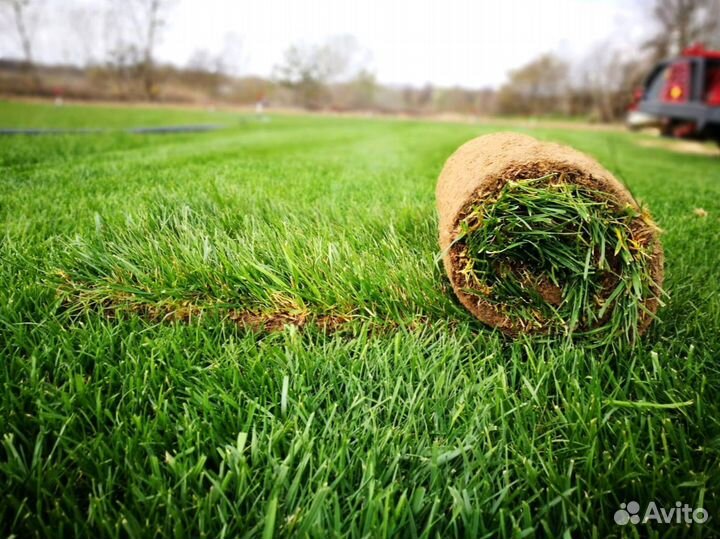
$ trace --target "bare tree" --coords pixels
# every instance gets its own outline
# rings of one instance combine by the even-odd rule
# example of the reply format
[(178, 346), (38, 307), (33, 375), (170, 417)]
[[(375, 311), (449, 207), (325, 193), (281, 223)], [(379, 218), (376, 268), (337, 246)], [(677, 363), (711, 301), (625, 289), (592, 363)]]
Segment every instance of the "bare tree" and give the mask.
[(402, 89), (403, 107), (405, 112), (413, 114), (426, 113), (431, 112), (434, 100), (436, 96), (436, 89), (431, 83), (427, 83), (419, 88), (410, 86), (406, 86)]
[(146, 97), (153, 100), (158, 94), (156, 66), (155, 61), (155, 49), (159, 41), (162, 28), (165, 22), (165, 15), (173, 0), (111, 0), (108, 16), (108, 26), (112, 28), (115, 33), (112, 44), (109, 48), (109, 61), (120, 71), (125, 71), (130, 65), (140, 80)]
[(30, 31), (30, 25), (28, 11), (31, 5), (30, 0), (0, 0), (1, 4), (9, 8), (12, 22), (20, 42), (25, 68), (31, 77), (36, 90), (41, 84), (35, 66), (33, 52), (33, 44)]
[(509, 81), (498, 91), (498, 105), (501, 112), (512, 114), (527, 114), (534, 115), (566, 112), (566, 102), (568, 94), (568, 88), (567, 79), (569, 71), (568, 63), (551, 54), (543, 54), (525, 65), (509, 72)]
[(653, 0), (647, 6), (650, 17), (655, 24), (656, 30), (654, 36), (643, 45), (650, 52), (654, 61), (659, 60), (678, 53), (686, 47), (695, 42), (702, 42), (710, 46), (720, 46), (720, 0)]
[(611, 122), (622, 118), (625, 114), (634, 89), (640, 84), (649, 67), (642, 59), (629, 57), (620, 50), (612, 47), (612, 43), (603, 43), (594, 48), (585, 60), (579, 63), (575, 70), (579, 80), (572, 90), (572, 97), (573, 107), (584, 106), (584, 112), (589, 113), (592, 120), (603, 122)]
[(332, 87), (332, 96), (333, 106), (339, 109), (346, 110), (369, 110), (373, 108), (375, 104), (375, 96), (377, 89), (377, 82), (373, 73), (364, 70), (352, 79), (344, 83), (336, 84)]
[(158, 31), (162, 23), (160, 16), (162, 3), (161, 0), (147, 0), (141, 3), (141, 9), (144, 8), (142, 14), (145, 24), (144, 38), (142, 44), (142, 74), (146, 96), (151, 99), (155, 97), (154, 60), (153, 55), (157, 39)]
[(307, 108), (319, 108), (328, 100), (328, 94), (327, 84), (354, 77), (353, 70), (362, 69), (364, 61), (361, 57), (363, 53), (354, 38), (347, 36), (338, 36), (332, 38), (322, 45), (310, 45), (296, 44), (287, 49), (281, 63), (274, 67), (274, 76), (280, 84), (292, 89), (296, 93), (298, 103)]
[(293, 45), (285, 51), (283, 61), (274, 68), (274, 75), (280, 84), (292, 89), (295, 93), (298, 103), (308, 109), (318, 108), (321, 104), (329, 72), (328, 66), (324, 65), (322, 55), (316, 47), (305, 47), (301, 45)]

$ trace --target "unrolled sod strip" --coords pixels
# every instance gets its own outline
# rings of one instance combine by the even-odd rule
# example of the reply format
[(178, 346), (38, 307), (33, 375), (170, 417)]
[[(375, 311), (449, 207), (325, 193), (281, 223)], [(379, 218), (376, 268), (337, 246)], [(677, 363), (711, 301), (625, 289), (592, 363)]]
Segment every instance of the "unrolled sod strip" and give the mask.
[[(657, 228), (646, 209), (640, 207), (626, 188), (609, 172), (593, 159), (569, 147), (538, 141), (528, 136), (511, 133), (497, 133), (476, 138), (461, 146), (447, 161), (439, 177), (436, 193), (439, 216), (440, 241), (445, 269), (459, 300), (478, 319), (510, 335), (522, 333), (590, 333), (609, 339), (625, 336), (631, 340), (648, 328), (660, 303), (663, 274), (663, 253)], [(558, 269), (544, 258), (544, 250), (576, 253), (585, 268), (574, 273), (563, 266)], [(603, 230), (609, 235), (609, 243), (593, 241)], [(578, 203), (578, 216), (572, 215), (575, 199)], [(630, 314), (612, 312), (623, 308)], [(548, 206), (546, 215), (543, 209), (545, 199)]]

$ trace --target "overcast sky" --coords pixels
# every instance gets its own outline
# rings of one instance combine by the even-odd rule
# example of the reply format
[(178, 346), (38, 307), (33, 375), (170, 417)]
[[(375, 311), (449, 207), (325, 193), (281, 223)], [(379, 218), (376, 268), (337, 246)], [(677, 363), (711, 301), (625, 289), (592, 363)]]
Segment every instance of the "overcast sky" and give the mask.
[[(380, 82), (421, 85), (427, 83), (472, 87), (495, 86), (503, 82), (508, 70), (519, 66), (543, 52), (553, 51), (571, 59), (584, 58), (611, 42), (617, 47), (641, 38), (649, 30), (642, 27), (639, 7), (630, 0), (362, 0), (176, 0), (167, 15), (156, 57), (183, 66), (197, 49), (204, 49), (214, 54), (231, 50), (243, 73), (268, 76), (290, 43), (319, 43), (334, 35), (351, 34), (368, 52), (370, 67)], [(91, 49), (102, 50), (102, 31), (76, 15), (71, 31), (59, 23), (61, 10), (67, 13), (69, 5), (94, 9), (99, 13), (108, 0), (38, 0), (45, 5), (36, 22), (37, 58), (48, 62), (77, 61), (81, 56), (77, 49), (80, 41), (98, 41)], [(16, 36), (4, 33), (0, 40), (0, 57), (18, 56), (19, 50)]]

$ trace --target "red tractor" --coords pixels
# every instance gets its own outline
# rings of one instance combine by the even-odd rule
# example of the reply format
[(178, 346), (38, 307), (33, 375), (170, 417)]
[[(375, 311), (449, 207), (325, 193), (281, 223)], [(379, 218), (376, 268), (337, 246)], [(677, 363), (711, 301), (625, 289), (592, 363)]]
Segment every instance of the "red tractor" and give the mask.
[(660, 127), (662, 134), (668, 136), (703, 139), (712, 139), (720, 142), (720, 51), (707, 50), (701, 45), (695, 45), (685, 49), (679, 57), (659, 63), (646, 79), (643, 88), (637, 91), (628, 115), (628, 124), (632, 128), (654, 125)]

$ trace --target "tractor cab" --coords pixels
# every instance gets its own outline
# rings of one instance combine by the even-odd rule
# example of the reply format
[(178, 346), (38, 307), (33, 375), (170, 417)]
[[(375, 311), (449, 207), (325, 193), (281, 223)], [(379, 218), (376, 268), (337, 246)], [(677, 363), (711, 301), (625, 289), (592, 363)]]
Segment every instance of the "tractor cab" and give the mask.
[(628, 121), (630, 127), (639, 127), (645, 125), (658, 125), (665, 136), (684, 137), (703, 139), (714, 139), (720, 142), (720, 51), (707, 50), (700, 44), (685, 49), (679, 57), (658, 64), (646, 78), (643, 88), (638, 91), (629, 112)]

